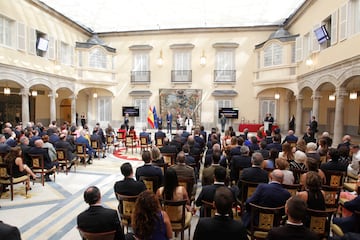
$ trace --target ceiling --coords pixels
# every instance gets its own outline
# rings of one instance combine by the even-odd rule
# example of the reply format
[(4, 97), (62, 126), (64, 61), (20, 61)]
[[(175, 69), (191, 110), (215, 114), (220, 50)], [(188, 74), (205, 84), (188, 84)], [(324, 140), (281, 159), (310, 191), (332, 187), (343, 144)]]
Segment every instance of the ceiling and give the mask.
[(130, 1), (120, 0), (84, 0), (80, 1), (68, 0), (39, 0), (42, 2), (78, 23), (93, 30), (95, 32), (129, 31), (166, 29), (189, 28), (226, 27), (251, 26), (264, 25), (280, 25), (300, 7), (306, 0), (225, 0), (221, 1), (215, 0), (135, 0)]

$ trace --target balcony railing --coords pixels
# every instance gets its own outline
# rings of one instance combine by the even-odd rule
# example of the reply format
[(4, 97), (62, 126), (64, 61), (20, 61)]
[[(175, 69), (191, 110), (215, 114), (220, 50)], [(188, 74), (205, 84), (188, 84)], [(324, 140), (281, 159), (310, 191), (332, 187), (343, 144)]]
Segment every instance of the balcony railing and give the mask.
[(214, 70), (214, 82), (227, 82), (234, 83), (236, 80), (236, 70)]
[(150, 71), (131, 71), (131, 83), (149, 83), (150, 81)]
[(192, 82), (192, 70), (172, 70), (171, 73), (171, 82)]

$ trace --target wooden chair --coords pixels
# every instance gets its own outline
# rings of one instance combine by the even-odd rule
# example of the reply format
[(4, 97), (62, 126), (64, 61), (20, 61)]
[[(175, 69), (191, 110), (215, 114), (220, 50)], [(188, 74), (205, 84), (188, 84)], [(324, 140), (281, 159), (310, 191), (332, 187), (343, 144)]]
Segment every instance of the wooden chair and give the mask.
[(301, 189), (302, 185), (300, 184), (294, 184), (290, 185), (286, 184), (282, 184), (283, 187), (288, 190), (291, 195), (291, 196), (295, 196), (297, 193), (297, 192), (301, 191)]
[(101, 143), (97, 140), (91, 140), (91, 147), (97, 154), (99, 161), (100, 159), (100, 151), (104, 156), (105, 152), (105, 151), (101, 145)]
[(149, 141), (148, 137), (140, 136), (140, 151), (142, 152), (144, 150), (149, 150), (151, 147), (151, 143)]
[(113, 151), (115, 150), (115, 136), (113, 135), (106, 135), (106, 148), (108, 152), (110, 152), (110, 148), (112, 147), (114, 148)]
[(346, 175), (346, 171), (339, 171), (323, 170), (324, 174), (325, 174), (326, 180), (327, 185), (328, 185), (332, 187), (338, 187), (343, 186), (344, 180), (345, 182)]
[(162, 171), (162, 172), (164, 176), (168, 167), (168, 164), (166, 163), (154, 163), (153, 161), (152, 165), (160, 167)]
[(285, 211), (285, 206), (274, 208), (263, 207), (252, 203), (250, 203), (251, 211), (250, 229), (250, 233), (251, 239), (264, 239), (266, 238), (269, 231), (274, 227), (276, 227), (280, 225), (283, 215), (284, 217)]
[(80, 234), (83, 239), (88, 240), (114, 240), (115, 238), (116, 232), (115, 230), (107, 232), (95, 233), (86, 232), (78, 228)]
[(44, 160), (43, 155), (35, 155), (31, 154), (30, 156), (32, 160), (32, 170), (35, 174), (37, 173), (41, 175), (41, 180), (43, 187), (44, 185), (45, 179), (45, 175), (48, 174), (53, 173), (54, 175), (54, 180), (55, 182), (56, 174), (56, 167), (54, 167), (50, 169), (45, 169), (44, 164)]
[(162, 148), (160, 147), (164, 146), (164, 137), (155, 137), (155, 144), (158, 148)]
[(133, 151), (134, 147), (137, 152), (137, 143), (131, 135), (127, 135), (126, 138), (125, 144), (126, 150), (127, 153), (128, 151), (128, 149), (131, 148), (132, 152), (133, 155)]
[(132, 214), (134, 210), (135, 206), (135, 203), (138, 197), (137, 195), (135, 196), (131, 196), (121, 195), (117, 193), (116, 192), (116, 196), (119, 202), (118, 209), (119, 215), (120, 213), (121, 221), (122, 225), (126, 227), (126, 233), (128, 233), (128, 227), (131, 226), (131, 222)]
[(203, 213), (203, 217), (213, 217), (215, 214), (216, 210), (214, 205), (213, 202), (209, 202), (204, 200), (202, 200)]
[(240, 199), (241, 209), (245, 209), (245, 204), (247, 199), (250, 198), (255, 191), (259, 183), (251, 182), (243, 180), (239, 180), (241, 185), (240, 194), (241, 192)]
[(307, 170), (297, 169), (292, 169), (291, 171), (293, 172), (294, 178), (294, 184), (299, 184), (300, 182), (300, 178), (302, 174), (308, 172)]
[(86, 168), (86, 159), (89, 155), (86, 152), (86, 144), (80, 143), (76, 143), (76, 155), (77, 159), (84, 159), (84, 163), (83, 163)]
[(120, 144), (124, 144), (126, 137), (126, 132), (117, 132), (117, 140)]
[(145, 185), (147, 190), (153, 191), (155, 194), (160, 185), (159, 181), (158, 176), (140, 176), (140, 181), (142, 181)]
[(174, 165), (176, 156), (176, 153), (162, 153), (165, 163), (166, 163), (170, 166)]
[(187, 191), (189, 198), (191, 202), (195, 200), (196, 188), (196, 184), (194, 189), (195, 180), (191, 178), (186, 178), (178, 177), (178, 181), (179, 185), (184, 187)]
[[(10, 191), (11, 201), (13, 201), (14, 191), (14, 185), (20, 183), (25, 183), (29, 180), (29, 176), (27, 175), (19, 177), (13, 177), (13, 168), (12, 164), (8, 164), (4, 162), (1, 162), (0, 165), (0, 185), (6, 185), (10, 186)], [(27, 196), (27, 189), (25, 185), (25, 196)]]
[[(185, 229), (188, 229), (189, 234), (189, 238), (190, 240), (191, 224), (192, 213), (186, 211), (186, 205), (187, 201), (185, 200), (177, 201), (161, 200), (162, 204), (163, 210), (166, 211), (169, 216), (173, 232), (175, 232), (175, 235), (180, 232), (181, 234), (181, 240), (185, 239), (184, 238), (184, 233)], [(179, 207), (181, 210), (180, 209), (181, 212), (179, 216)]]
[(324, 200), (325, 200), (326, 209), (333, 209), (337, 210), (339, 205), (340, 192), (341, 192), (342, 187), (335, 187), (324, 185), (321, 187), (325, 194)]
[[(71, 165), (71, 161), (69, 160), (68, 159), (67, 153), (67, 149), (58, 148), (60, 149), (56, 149), (57, 158), (58, 166), (58, 173), (60, 168), (60, 170), (64, 168), (66, 169), (64, 170), (66, 174), (67, 175), (69, 171), (68, 167), (72, 166)], [(76, 173), (76, 167), (74, 164), (74, 170)]]
[(307, 214), (310, 220), (308, 228), (319, 236), (319, 239), (328, 239), (330, 231), (330, 227), (331, 219), (332, 215), (336, 212), (336, 209), (332, 209), (323, 211), (310, 209), (307, 209)]

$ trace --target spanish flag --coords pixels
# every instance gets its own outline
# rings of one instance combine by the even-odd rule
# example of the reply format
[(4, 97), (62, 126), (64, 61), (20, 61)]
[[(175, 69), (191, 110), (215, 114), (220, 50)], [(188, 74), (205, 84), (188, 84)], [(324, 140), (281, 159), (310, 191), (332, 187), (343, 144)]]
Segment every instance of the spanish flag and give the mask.
[(151, 127), (152, 128), (154, 128), (154, 116), (151, 106), (149, 106), (148, 115), (147, 120)]

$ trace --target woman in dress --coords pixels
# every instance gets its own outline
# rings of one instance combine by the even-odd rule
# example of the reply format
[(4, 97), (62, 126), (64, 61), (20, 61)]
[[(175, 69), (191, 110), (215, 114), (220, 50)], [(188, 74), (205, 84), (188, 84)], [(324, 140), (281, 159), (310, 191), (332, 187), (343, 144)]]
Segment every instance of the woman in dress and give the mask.
[(135, 237), (135, 239), (140, 240), (167, 240), (172, 238), (172, 229), (169, 217), (167, 213), (161, 209), (158, 198), (156, 196), (152, 191), (147, 190), (141, 193), (140, 193), (136, 201), (133, 214), (132, 215), (132, 226)]
[(308, 208), (316, 210), (325, 210), (325, 194), (321, 189), (321, 180), (320, 176), (316, 172), (310, 171), (307, 174), (305, 185), (305, 191), (300, 192), (296, 194), (307, 203)]
[[(34, 179), (36, 179), (36, 176), (32, 171), (27, 165), (23, 163), (23, 159), (21, 157), (22, 153), (21, 148), (17, 146), (18, 147), (11, 148), (9, 153), (5, 156), (5, 163), (9, 164), (12, 168), (13, 176), (15, 178), (27, 175), (29, 175)], [(28, 179), (26, 183), (26, 187), (29, 191), (31, 189), (30, 186), (30, 180)]]

